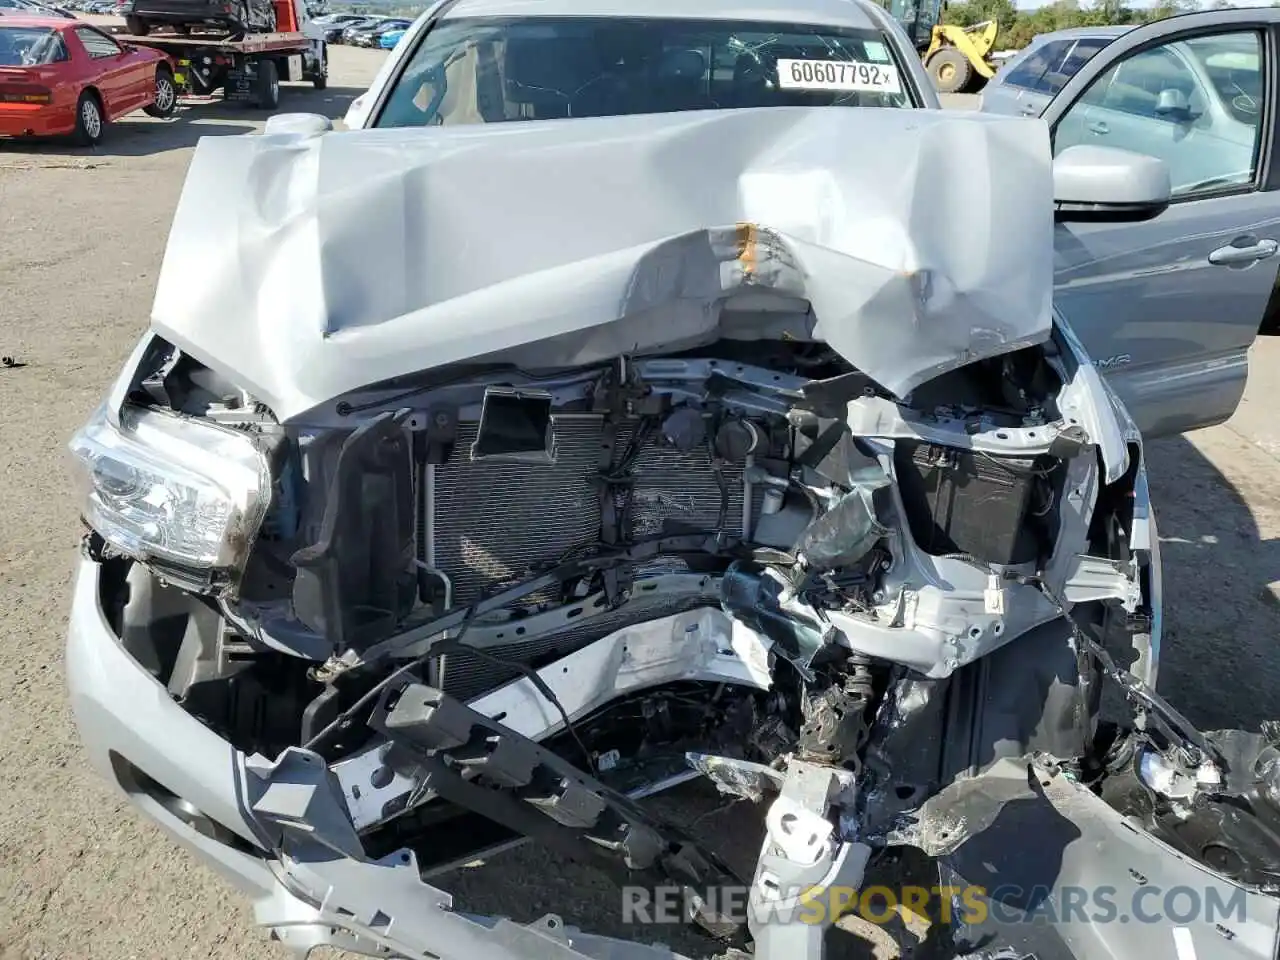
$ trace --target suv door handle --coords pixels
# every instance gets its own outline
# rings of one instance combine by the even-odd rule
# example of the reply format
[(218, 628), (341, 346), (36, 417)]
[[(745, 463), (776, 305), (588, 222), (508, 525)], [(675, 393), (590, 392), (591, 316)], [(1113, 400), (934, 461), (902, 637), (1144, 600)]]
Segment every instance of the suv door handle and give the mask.
[[(1209, 263), (1216, 265), (1246, 264), (1268, 258), (1276, 253), (1280, 246), (1275, 240), (1263, 239), (1246, 246), (1233, 244), (1221, 247), (1211, 252), (1208, 257)], [(1253, 237), (1239, 238), (1246, 242), (1254, 239)]]
[(1087, 127), (1093, 133), (1101, 135), (1105, 135), (1109, 133), (1109, 125), (1102, 121), (1093, 121), (1088, 124)]

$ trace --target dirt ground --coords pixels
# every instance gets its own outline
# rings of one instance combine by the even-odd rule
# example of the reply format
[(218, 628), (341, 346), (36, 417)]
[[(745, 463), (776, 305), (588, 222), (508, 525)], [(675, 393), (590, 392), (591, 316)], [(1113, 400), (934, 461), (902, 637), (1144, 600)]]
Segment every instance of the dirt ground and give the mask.
[[(135, 815), (86, 769), (66, 704), (61, 664), (64, 623), (77, 526), (63, 451), (66, 441), (96, 402), (144, 328), (166, 235), (192, 147), (198, 137), (244, 133), (262, 127), (263, 114), (216, 105), (190, 107), (169, 123), (134, 117), (117, 124), (99, 150), (0, 142), (0, 353), (22, 364), (0, 370), (0, 714), (0, 960), (51, 957), (114, 960), (284, 957), (284, 952), (252, 927), (249, 909), (229, 888)], [(1273, 591), (1280, 588), (1280, 429), (1270, 407), (1280, 370), (1280, 339), (1255, 346), (1248, 396), (1231, 424), (1150, 446), (1149, 457), (1164, 549), (1167, 626), (1161, 689), (1201, 725), (1252, 725), (1280, 714), (1280, 605)], [(590, 929), (617, 930), (618, 894), (595, 875), (552, 863), (545, 854), (526, 848), (479, 869), (464, 871), (447, 883), (467, 908), (531, 918), (554, 909)], [(349, 100), (366, 87), (383, 55), (335, 48), (328, 91), (286, 85), (283, 108), (341, 116)], [(751, 814), (736, 810), (699, 821), (699, 832), (750, 864), (758, 842)], [(705, 792), (688, 790), (668, 802), (687, 817), (710, 808)]]

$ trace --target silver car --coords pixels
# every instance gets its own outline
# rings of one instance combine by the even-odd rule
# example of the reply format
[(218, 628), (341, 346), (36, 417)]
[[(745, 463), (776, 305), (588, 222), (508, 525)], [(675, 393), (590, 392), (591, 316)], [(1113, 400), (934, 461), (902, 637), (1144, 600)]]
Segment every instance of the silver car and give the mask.
[(980, 109), (986, 112), (1023, 116), (1038, 116), (1067, 81), (1097, 52), (1132, 28), (1127, 26), (1100, 26), (1074, 28), (1037, 35), (1027, 46), (1004, 62), (984, 87), (980, 99)]
[[(1074, 331), (1137, 359), (1100, 363), (1154, 430), (1184, 429), (1229, 416), (1245, 379), (1246, 313), (1253, 274), (1274, 282), (1275, 265), (1227, 237), (1275, 232), (1255, 211), (1273, 183), (1265, 152), (1253, 180), (1174, 196), (1163, 158), (1083, 142), (1053, 152), (1042, 122), (942, 111), (903, 29), (871, 0), (700, 0), (695, 16), (679, 0), (443, 0), (409, 31), (339, 134), (324, 117), (273, 116), (263, 137), (205, 137), (193, 154), (144, 336), (103, 403), (71, 442), (87, 528), (70, 617), (66, 671), (77, 724), (94, 765), (142, 811), (253, 899), (255, 919), (300, 955), (319, 945), (411, 960), (673, 960), (672, 950), (585, 936), (531, 903), (501, 904), (517, 921), (477, 917), (445, 891), (448, 870), (524, 837), (592, 863), (619, 882), (620, 918), (647, 943), (668, 918), (699, 932), (689, 950), (770, 960), (817, 960), (841, 908), (885, 918), (865, 889), (871, 855), (912, 846), (938, 861), (925, 903), (950, 946), (996, 957), (1274, 959), (1279, 927), (1280, 750), (1260, 733), (1199, 731), (1155, 692), (1163, 625), (1160, 548), (1138, 427)], [(640, 801), (693, 776), (767, 808), (753, 869), (714, 835), (692, 835)], [(1260, 37), (1280, 11), (1185, 18), (1186, 31)], [(1151, 892), (1189, 891), (1226, 911), (1156, 908)], [(1190, 206), (1230, 201), (1215, 229), (1178, 220)], [(1062, 89), (1068, 103), (1088, 88), (1087, 67)], [(1116, 693), (1115, 724), (1102, 722), (1103, 689)], [(1243, 67), (1209, 57), (1209, 73)]]

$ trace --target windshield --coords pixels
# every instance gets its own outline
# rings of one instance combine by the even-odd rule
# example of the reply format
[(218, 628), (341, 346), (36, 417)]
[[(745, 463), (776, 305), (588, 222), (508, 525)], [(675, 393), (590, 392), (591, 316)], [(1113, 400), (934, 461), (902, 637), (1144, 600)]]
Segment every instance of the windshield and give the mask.
[(375, 126), (388, 127), (467, 124), (766, 106), (912, 106), (907, 83), (901, 76), (888, 39), (877, 30), (770, 23), (647, 18), (539, 17), (535, 18), (446, 20), (429, 31), (396, 81)]
[(0, 66), (37, 66), (65, 59), (65, 52), (60, 38), (54, 29), (45, 27), (26, 27), (4, 26), (0, 20)]

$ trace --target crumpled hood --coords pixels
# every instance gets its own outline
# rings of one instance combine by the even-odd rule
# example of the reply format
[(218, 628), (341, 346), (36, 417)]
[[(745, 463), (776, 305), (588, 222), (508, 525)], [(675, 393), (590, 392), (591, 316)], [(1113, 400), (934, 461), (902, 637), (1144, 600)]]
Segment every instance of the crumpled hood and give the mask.
[(937, 111), (827, 107), (754, 109), (459, 127), (203, 138), (195, 151), (164, 258), (152, 316), (155, 331), (247, 389), (285, 421), (355, 388), (465, 359), (509, 361), (527, 369), (566, 366), (705, 343), (721, 337), (813, 336), (900, 396), (944, 370), (1043, 340), (1051, 328), (1053, 221), (1051, 159), (1046, 129), (1036, 121)]

